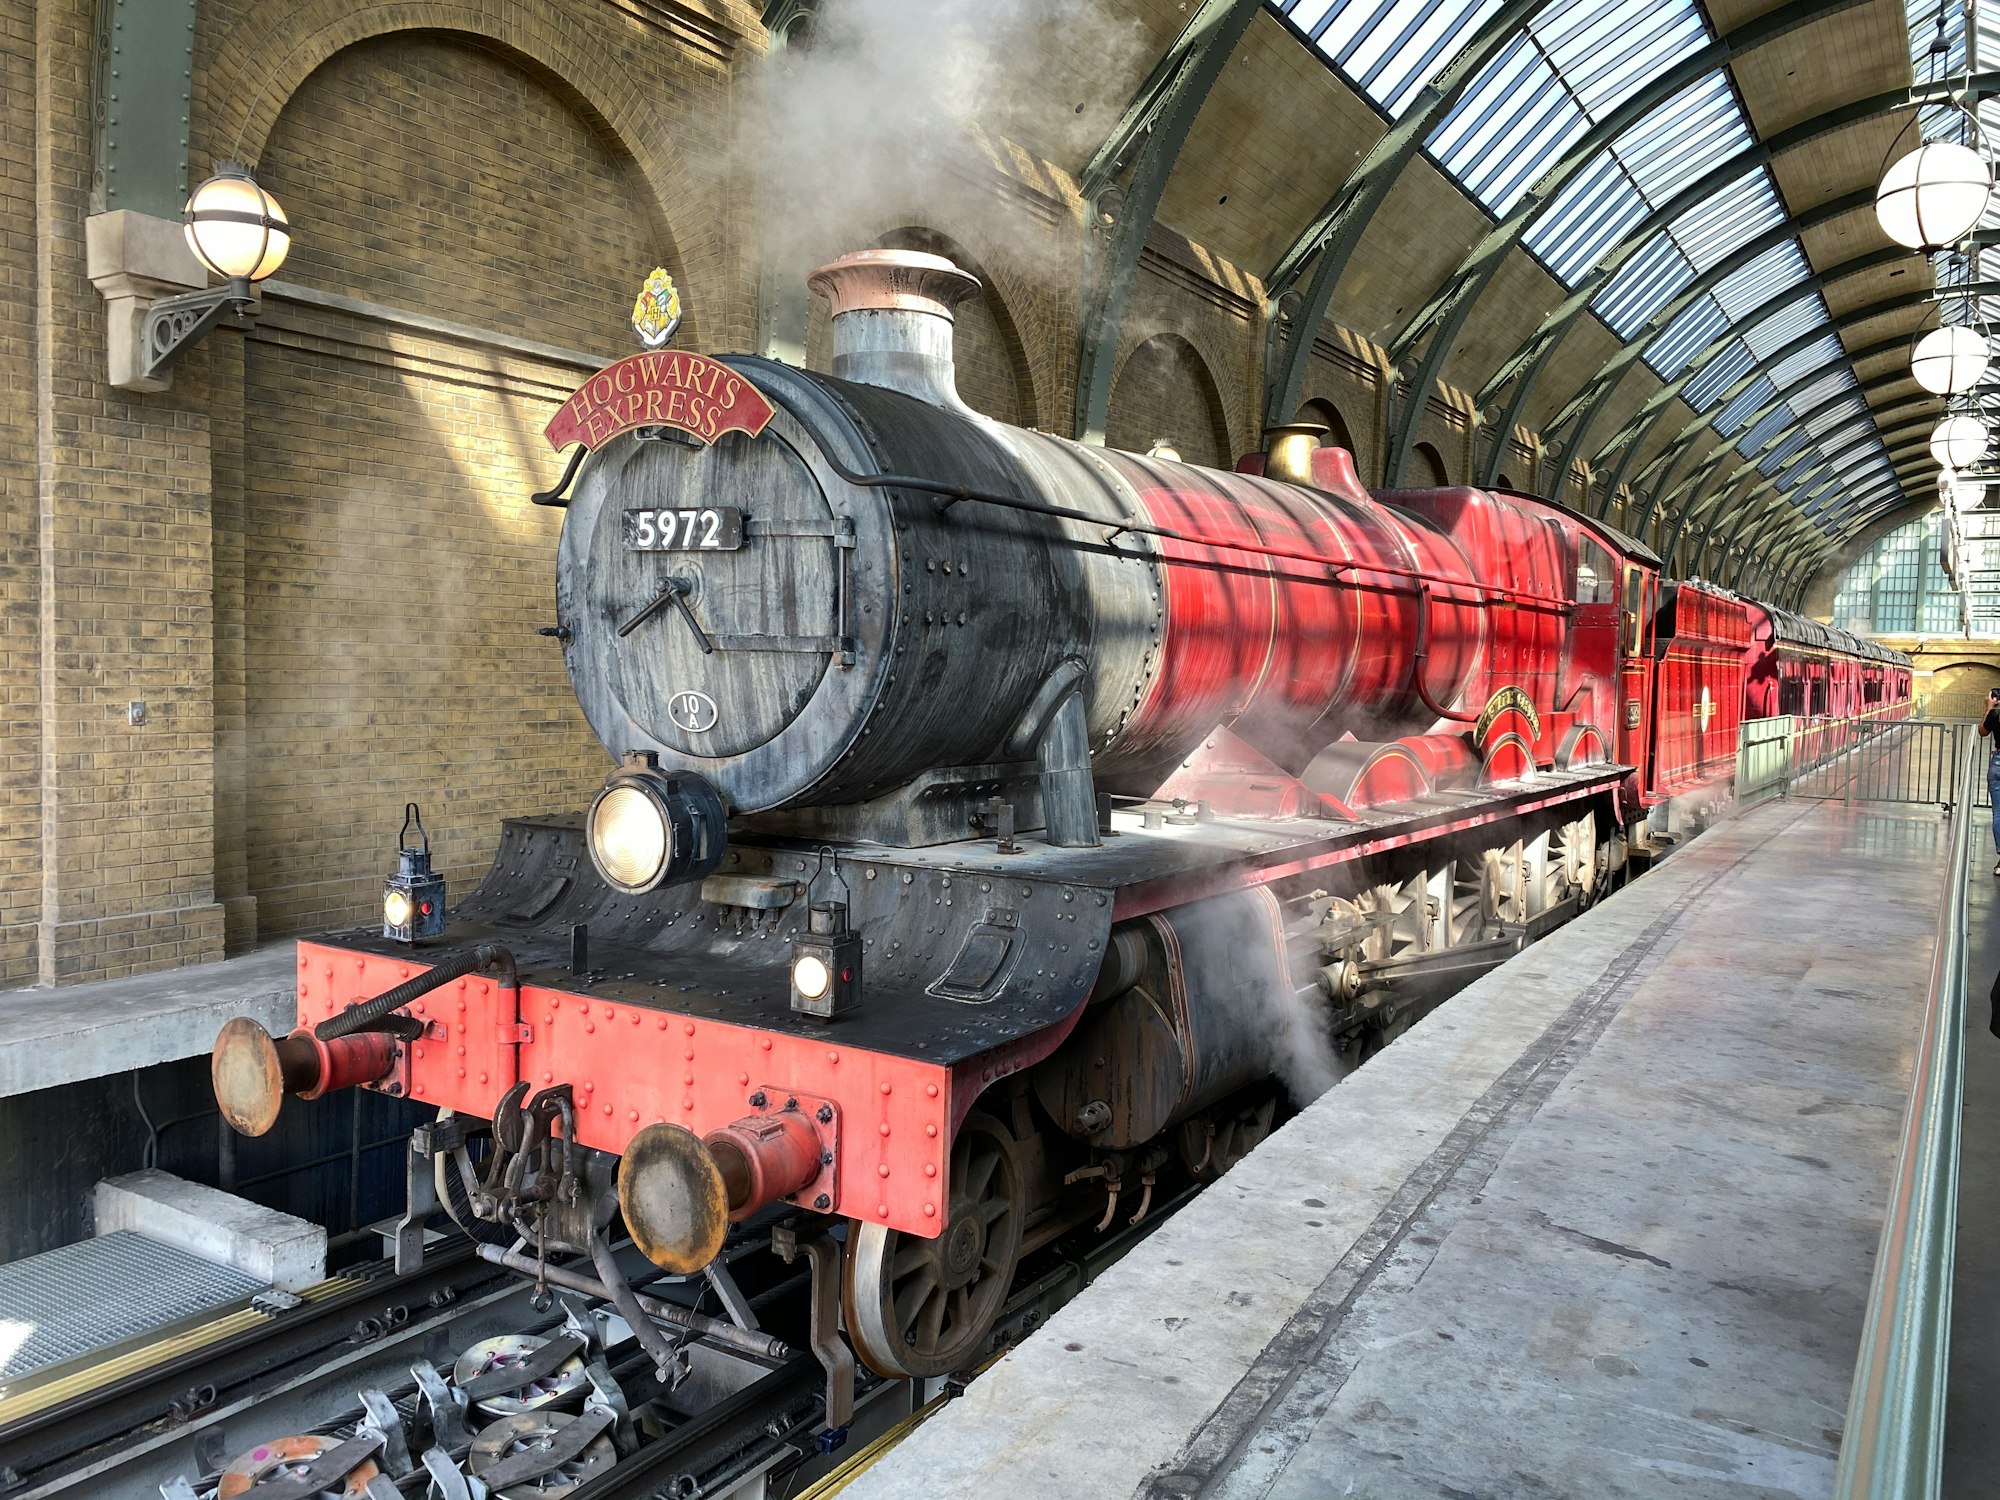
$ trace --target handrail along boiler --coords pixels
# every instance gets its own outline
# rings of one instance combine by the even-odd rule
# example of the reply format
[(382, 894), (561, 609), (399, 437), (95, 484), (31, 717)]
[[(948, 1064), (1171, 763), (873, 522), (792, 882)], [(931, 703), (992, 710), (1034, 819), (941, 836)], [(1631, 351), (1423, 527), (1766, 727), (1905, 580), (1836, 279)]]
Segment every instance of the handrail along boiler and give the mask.
[[(892, 1377), (947, 1373), (977, 1356), (1022, 1254), (1081, 1224), (1143, 1215), (1162, 1171), (1214, 1177), (1270, 1130), (1275, 1111), (1357, 1065), (1455, 987), (1589, 902), (1653, 844), (1665, 802), (1727, 780), (1740, 717), (1765, 711), (1753, 633), (1788, 616), (1697, 582), (1663, 587), (1658, 557), (1617, 530), (1524, 495), (1457, 488), (1370, 493), (1312, 428), (1284, 429), (1233, 473), (1089, 446), (987, 420), (962, 405), (953, 386), (952, 309), (978, 282), (939, 256), (870, 250), (813, 274), (833, 313), (833, 374), (671, 351), (632, 356), (589, 380), (551, 424), (552, 442), (578, 441), (558, 561), (556, 629), (581, 708), (618, 766), (587, 813), (509, 819), (491, 873), (431, 945), (354, 932), (299, 944), (297, 1030), (283, 1039), (234, 1021), (215, 1051), (217, 1095), (239, 1129), (267, 1130), (285, 1096), (362, 1085), (449, 1110), (424, 1139), (454, 1213), (522, 1237), (538, 1253), (598, 1253), (617, 1219), (661, 1268), (693, 1273), (718, 1254), (729, 1225), (777, 1205), (834, 1230), (814, 1274), (839, 1277), (846, 1334), (867, 1364)], [(1907, 661), (1830, 635), (1813, 646), (1825, 663), (1863, 662), (1887, 702), (1908, 699)]]

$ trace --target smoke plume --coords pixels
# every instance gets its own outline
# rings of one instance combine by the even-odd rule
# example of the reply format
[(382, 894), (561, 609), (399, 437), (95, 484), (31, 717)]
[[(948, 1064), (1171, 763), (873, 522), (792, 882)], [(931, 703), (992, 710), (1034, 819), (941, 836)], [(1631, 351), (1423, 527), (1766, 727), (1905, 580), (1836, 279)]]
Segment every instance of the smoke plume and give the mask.
[(1076, 0), (827, 0), (806, 37), (776, 51), (748, 89), (741, 137), (770, 187), (768, 223), (774, 266), (798, 272), (871, 242), (888, 229), (911, 223), (1001, 246), (1074, 276), (1077, 226), (1057, 235), (993, 181), (993, 161), (1011, 140), (1074, 171), (1107, 133), (1149, 64), (1151, 43), (1140, 25)]

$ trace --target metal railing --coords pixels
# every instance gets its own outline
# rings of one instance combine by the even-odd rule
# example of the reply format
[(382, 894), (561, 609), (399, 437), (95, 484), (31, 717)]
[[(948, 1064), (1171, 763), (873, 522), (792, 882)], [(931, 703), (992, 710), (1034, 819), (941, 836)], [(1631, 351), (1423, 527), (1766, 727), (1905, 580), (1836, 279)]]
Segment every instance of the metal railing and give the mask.
[(1734, 790), (1737, 804), (1743, 808), (1786, 793), (1794, 774), (1794, 745), (1801, 723), (1796, 716), (1786, 716), (1746, 720), (1740, 724), (1738, 761)]
[(1833, 1490), (1835, 1500), (1914, 1500), (1938, 1495), (1942, 1466), (1965, 1042), (1968, 881), (1976, 798), (1984, 778), (1985, 755), (1973, 755), (1961, 736), (1952, 737), (1959, 749), (1943, 897), (1901, 1148), (1878, 1248)]
[(1962, 764), (1973, 727), (1955, 721), (1910, 719), (1905, 705), (1844, 719), (1807, 722), (1791, 715), (1744, 721), (1740, 729), (1735, 791), (1738, 805), (1751, 805), (1775, 795), (1826, 799), (1947, 805), (1956, 794), (1956, 768)]

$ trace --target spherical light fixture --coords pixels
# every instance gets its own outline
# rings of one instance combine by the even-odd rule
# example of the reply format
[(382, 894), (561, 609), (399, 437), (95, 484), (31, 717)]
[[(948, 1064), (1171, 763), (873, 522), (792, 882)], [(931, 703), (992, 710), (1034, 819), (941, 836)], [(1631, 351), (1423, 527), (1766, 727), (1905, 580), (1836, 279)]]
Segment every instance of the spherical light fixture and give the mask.
[(1977, 416), (1961, 413), (1945, 417), (1935, 428), (1930, 438), (1930, 451), (1935, 460), (1946, 469), (1960, 471), (1970, 467), (1986, 454), (1989, 442), (1989, 431)]
[(1918, 340), (1912, 353), (1911, 374), (1924, 389), (1935, 394), (1956, 395), (1970, 390), (1987, 370), (1990, 358), (1988, 339), (1974, 329), (1961, 326), (1946, 326), (1931, 331)]
[(285, 260), (291, 241), (290, 226), (280, 205), (256, 183), (247, 167), (228, 162), (193, 192), (184, 213), (186, 242), (203, 264), (227, 281), (259, 282), (274, 273)]
[(1972, 149), (1946, 140), (1927, 143), (1892, 164), (1883, 176), (1876, 195), (1876, 209), (1883, 231), (1896, 243), (1915, 249), (1939, 249), (1957, 242), (1977, 225), (1992, 191), (1992, 177), (1983, 158)]

